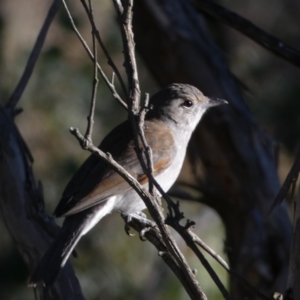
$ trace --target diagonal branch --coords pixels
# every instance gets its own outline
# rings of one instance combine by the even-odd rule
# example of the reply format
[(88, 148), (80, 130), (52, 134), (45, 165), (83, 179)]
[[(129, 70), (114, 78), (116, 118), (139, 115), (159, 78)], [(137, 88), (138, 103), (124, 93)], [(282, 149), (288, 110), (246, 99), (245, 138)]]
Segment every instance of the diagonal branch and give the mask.
[(185, 289), (188, 290), (189, 288), (189, 282), (187, 282), (185, 275), (181, 268), (178, 264), (176, 260), (169, 252), (162, 238), (161, 234), (157, 228), (149, 227), (149, 225), (142, 222), (141, 219), (133, 219), (127, 224), (138, 232), (145, 232), (143, 236), (151, 243), (155, 246), (158, 251), (158, 254), (164, 261), (173, 272), (179, 280)]
[(97, 39), (98, 42), (108, 61), (107, 61), (110, 66), (111, 66), (119, 81), (124, 94), (125, 97), (127, 94), (127, 90), (121, 75), (119, 71), (109, 53), (102, 40), (99, 32), (96, 27), (94, 20), (94, 18), (90, 12), (85, 0), (80, 0), (89, 18), (94, 34)]
[(198, 258), (216, 285), (219, 289), (223, 296), (225, 300), (230, 300), (231, 298), (228, 292), (216, 273), (205, 258), (204, 256), (198, 248), (196, 244), (192, 238), (191, 240), (190, 235), (189, 236), (187, 229), (188, 231), (189, 227), (194, 225), (195, 223), (191, 221), (187, 221), (187, 226), (185, 227), (181, 226), (176, 218), (177, 217), (173, 218), (169, 216), (166, 221), (166, 224), (170, 225), (172, 227), (179, 233), (186, 243), (192, 250)]
[[(235, 270), (231, 269), (224, 259), (206, 244), (191, 230), (192, 221), (187, 221), (187, 226), (184, 227), (180, 225), (180, 212), (178, 208), (172, 207), (175, 214), (172, 219), (169, 215), (167, 220), (168, 224), (176, 230), (183, 238), (188, 246), (192, 245), (191, 249), (194, 251), (194, 246), (197, 245), (199, 246), (214, 259), (233, 277), (237, 279), (250, 291), (260, 299), (268, 300), (269, 298), (252, 285), (243, 277), (238, 273)], [(204, 199), (207, 197), (201, 197), (201, 199), (181, 190), (176, 190), (172, 192), (173, 196), (182, 200), (188, 200), (195, 201), (203, 203), (208, 203), (212, 201), (212, 196), (208, 200)], [(188, 186), (186, 183), (180, 183), (183, 185)], [(189, 186), (194, 189), (194, 186)], [(211, 272), (207, 269), (208, 273)], [(220, 197), (218, 194), (216, 197)], [(170, 193), (168, 192), (167, 197)]]
[(128, 0), (124, 1), (125, 5), (124, 8), (119, 0), (113, 0), (120, 24), (120, 28), (122, 37), (123, 44), (123, 48), (125, 60), (124, 64), (127, 75), (129, 88), (129, 107), (133, 114), (139, 114), (140, 98), (140, 91), (138, 75), (137, 67), (135, 57), (135, 45), (133, 37), (132, 24), (132, 16), (133, 0)]
[(14, 91), (6, 104), (6, 107), (13, 109), (15, 108), (23, 93), (27, 85), (32, 73), (40, 53), (46, 37), (49, 28), (58, 10), (60, 4), (60, 0), (54, 0), (49, 10), (43, 25), (40, 31), (34, 46), (32, 50), (30, 55), (23, 73)]
[[(186, 227), (181, 226), (179, 223), (173, 220), (169, 219), (168, 224), (174, 228), (181, 236), (185, 240), (186, 244), (190, 247), (197, 256), (200, 255), (199, 259), (202, 263), (203, 256), (199, 249), (196, 248), (196, 245), (198, 245), (212, 257), (232, 276), (236, 278), (255, 295), (260, 299), (267, 300), (270, 298), (251, 285), (248, 281), (241, 276), (235, 271), (231, 269), (225, 261), (216, 253), (203, 242), (196, 234), (191, 231), (191, 228), (185, 228), (191, 226), (188, 224), (192, 221), (188, 221), (188, 222)], [(211, 273), (211, 268), (208, 264), (206, 267), (207, 261), (203, 263), (203, 264), (207, 271), (215, 282), (219, 288), (225, 299), (226, 293), (225, 291), (225, 295), (218, 283), (218, 279), (216, 277), (217, 283), (213, 276), (216, 276)]]
[[(91, 59), (93, 62), (94, 60), (94, 56), (92, 52), (84, 39), (77, 28), (71, 14), (69, 9), (65, 1), (66, 0), (62, 0), (63, 3), (73, 29), (75, 33), (79, 39), (87, 53)], [(109, 80), (99, 64), (97, 62), (97, 67), (98, 71), (109, 89), (116, 100), (126, 109), (127, 109), (127, 105), (124, 101), (119, 95), (114, 85), (114, 82), (109, 81)]]
[(209, 0), (192, 0), (192, 3), (202, 12), (206, 13), (224, 23), (237, 30), (251, 39), (263, 47), (279, 57), (285, 60), (298, 67), (300, 67), (300, 52), (296, 49), (291, 47), (279, 39), (269, 34), (258, 27), (251, 22), (237, 14), (228, 10), (225, 8)]
[[(92, 142), (92, 133), (94, 121), (94, 114), (96, 101), (98, 82), (99, 82), (98, 78), (97, 65), (97, 47), (95, 39), (96, 32), (94, 31), (96, 30), (94, 26), (93, 25), (92, 34), (93, 51), (94, 61), (94, 76), (92, 92), (92, 96), (90, 108), (90, 112), (87, 118), (88, 120), (87, 130), (86, 131), (85, 138), (88, 143)], [(89, 4), (88, 13), (92, 21), (91, 21), (94, 25), (94, 20), (92, 4), (91, 0), (89, 0)]]

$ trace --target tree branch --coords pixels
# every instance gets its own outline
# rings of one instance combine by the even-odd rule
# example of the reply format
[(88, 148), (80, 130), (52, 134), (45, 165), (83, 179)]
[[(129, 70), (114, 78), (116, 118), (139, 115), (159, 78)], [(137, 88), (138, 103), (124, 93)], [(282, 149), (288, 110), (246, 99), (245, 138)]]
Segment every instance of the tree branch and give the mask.
[(209, 0), (192, 0), (191, 2), (202, 12), (206, 13), (233, 28), (237, 30), (251, 39), (263, 47), (279, 57), (285, 60), (298, 67), (300, 67), (300, 53), (297, 49), (293, 48), (285, 43), (279, 39), (269, 34), (258, 27), (251, 22), (237, 14), (228, 10), (220, 5), (213, 2)]
[(80, 0), (89, 18), (95, 37), (96, 37), (98, 42), (108, 61), (107, 61), (110, 66), (112, 67), (113, 71), (116, 75), (119, 81), (125, 97), (127, 96), (127, 90), (121, 75), (119, 71), (109, 53), (104, 44), (102, 40), (99, 32), (96, 27), (94, 20), (94, 18), (89, 11), (89, 9), (85, 1), (86, 0)]
[[(71, 14), (69, 9), (65, 1), (66, 0), (62, 0), (63, 3), (73, 29), (75, 33), (79, 39), (87, 53), (88, 54), (92, 61), (94, 61), (94, 56), (91, 51), (89, 47), (77, 28)], [(97, 69), (107, 86), (110, 90), (115, 99), (127, 110), (127, 105), (124, 101), (119, 95), (114, 85), (113, 79), (111, 83), (99, 64), (97, 64)]]
[(136, 63), (135, 58), (135, 45), (133, 37), (132, 26), (132, 16), (133, 0), (124, 0), (125, 5), (124, 9), (120, 0), (113, 0), (118, 16), (123, 44), (124, 58), (125, 56), (124, 66), (127, 74), (129, 89), (129, 112), (132, 111), (134, 115), (139, 113), (140, 101), (140, 91), (138, 75)]
[(135, 219), (133, 218), (128, 224), (138, 232), (145, 232), (143, 236), (157, 248), (158, 254), (164, 261), (173, 272), (178, 279), (186, 290), (190, 290), (189, 283), (186, 279), (185, 274), (182, 269), (178, 264), (176, 260), (169, 252), (163, 240), (160, 231), (152, 227), (149, 227), (149, 225), (144, 223), (139, 219)]
[(196, 245), (198, 245), (204, 250), (212, 257), (232, 276), (236, 278), (255, 295), (260, 299), (266, 300), (271, 299), (265, 295), (255, 288), (246, 280), (235, 271), (229, 268), (228, 264), (216, 253), (203, 242), (195, 233), (191, 231), (191, 226), (195, 224), (188, 220), (186, 226), (181, 226), (177, 220), (169, 218), (167, 221), (168, 224), (177, 231), (187, 244), (197, 256), (218, 287), (222, 293), (225, 299), (229, 299), (228, 293), (224, 286), (219, 281), (219, 279), (208, 263), (205, 258), (197, 247)]
[[(95, 40), (96, 30), (95, 26), (92, 26), (92, 40), (93, 46), (94, 76), (92, 92), (92, 95), (90, 108), (90, 112), (87, 118), (88, 122), (85, 138), (86, 139), (88, 143), (92, 142), (92, 133), (94, 121), (94, 114), (96, 101), (98, 82), (99, 82), (98, 78), (97, 65), (97, 46)], [(87, 12), (91, 20), (91, 23), (94, 24), (94, 18), (93, 13), (92, 4), (91, 0), (89, 0), (89, 7), (87, 11)]]
[[(22, 257), (31, 272), (34, 269), (54, 238), (57, 234), (59, 229), (54, 220), (45, 214), (44, 209), (44, 202), (41, 182), (36, 186), (34, 175), (31, 166), (33, 159), (27, 146), (14, 123), (14, 110), (26, 87), (40, 53), (49, 28), (59, 6), (59, 0), (54, 0), (49, 10), (27, 63), (22, 76), (17, 86), (12, 94), (6, 104), (6, 110), (0, 105), (0, 130), (2, 134), (0, 136), (0, 151), (1, 155), (0, 164), (0, 207), (4, 221)], [(47, 299), (84, 299), (77, 279), (70, 264), (68, 262), (59, 278), (51, 288), (47, 289), (39, 289), (34, 291), (36, 297)]]
[[(0, 107), (0, 143), (0, 151), (1, 155), (0, 164), (0, 209), (5, 223), (20, 253), (30, 272), (34, 270), (43, 255), (59, 231), (59, 227), (55, 223), (53, 218), (45, 214), (44, 205), (43, 193), (41, 184), (36, 185), (34, 176), (31, 164), (26, 154), (25, 143), (18, 130), (10, 113), (12, 111)], [(68, 262), (66, 266), (62, 271), (58, 279), (52, 287), (47, 289), (38, 289), (38, 294), (45, 299), (61, 299), (63, 300), (84, 299), (78, 281), (70, 264)]]
[(48, 30), (58, 10), (60, 4), (60, 0), (54, 0), (50, 8), (46, 17), (43, 25), (40, 31), (34, 46), (32, 50), (30, 55), (23, 73), (14, 91), (10, 97), (6, 104), (6, 108), (15, 109), (15, 108), (23, 93), (31, 76), (45, 40)]

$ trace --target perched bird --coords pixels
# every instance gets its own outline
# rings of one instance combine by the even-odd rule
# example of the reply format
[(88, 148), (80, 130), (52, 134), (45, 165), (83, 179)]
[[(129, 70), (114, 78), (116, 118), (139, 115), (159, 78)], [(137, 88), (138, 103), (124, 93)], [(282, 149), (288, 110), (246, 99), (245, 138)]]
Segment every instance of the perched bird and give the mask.
[[(107, 162), (95, 155), (91, 155), (80, 168), (68, 184), (54, 213), (54, 217), (66, 217), (60, 233), (49, 248), (36, 269), (28, 281), (29, 286), (35, 286), (40, 283), (47, 287), (54, 282), (81, 237), (85, 234), (102, 218), (113, 211), (117, 211), (123, 214), (130, 215), (141, 211), (146, 208), (144, 203), (138, 195), (120, 175), (113, 171)], [(172, 186), (179, 174), (185, 157), (186, 149), (192, 133), (206, 110), (210, 107), (226, 103), (224, 100), (214, 100), (204, 96), (197, 88), (186, 84), (171, 84), (154, 95), (150, 100), (150, 109), (145, 116), (144, 129), (145, 137), (152, 150), (153, 158), (153, 175), (162, 188), (166, 191)], [(144, 186), (148, 187), (148, 178), (144, 173), (134, 150), (134, 138), (131, 123), (127, 120), (114, 128), (104, 139), (99, 147), (102, 151), (107, 152), (135, 178)]]

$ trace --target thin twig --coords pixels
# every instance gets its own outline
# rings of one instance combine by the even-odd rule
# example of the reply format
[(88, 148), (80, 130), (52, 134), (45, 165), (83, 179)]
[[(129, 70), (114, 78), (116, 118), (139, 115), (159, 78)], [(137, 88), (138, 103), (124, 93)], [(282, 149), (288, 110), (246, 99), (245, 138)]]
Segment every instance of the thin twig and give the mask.
[[(191, 231), (190, 226), (182, 227), (178, 222), (183, 218), (178, 207), (172, 210), (175, 215), (172, 220), (167, 219), (168, 224), (172, 227), (181, 235), (186, 235), (186, 239), (189, 239), (189, 243), (193, 242), (201, 247), (205, 251), (221, 265), (229, 274), (237, 279), (248, 289), (255, 295), (259, 298), (266, 300), (270, 298), (262, 293), (256, 288), (253, 286), (244, 278), (234, 270), (230, 268), (223, 258), (219, 255), (200, 239), (195, 233)], [(199, 202), (204, 203), (208, 203), (212, 201), (212, 197), (205, 201), (206, 197), (194, 197), (188, 194), (183, 197), (187, 196), (190, 200)], [(196, 188), (185, 183), (181, 183), (182, 185), (190, 187), (194, 189)], [(174, 196), (181, 198), (181, 195), (175, 192)], [(221, 197), (221, 195), (215, 195), (215, 197)], [(207, 191), (205, 194), (209, 194)], [(183, 231), (187, 232), (183, 234)], [(178, 226), (181, 226), (179, 229)]]
[[(141, 198), (148, 197), (152, 198), (152, 197), (148, 191), (142, 187), (138, 181), (131, 175), (120, 165), (115, 161), (109, 153), (105, 153), (97, 147), (92, 144), (94, 143), (89, 143), (91, 144), (88, 144), (85, 150), (87, 150), (94, 154), (98, 155), (99, 156), (110, 164), (113, 170), (117, 172), (124, 179), (129, 183), (129, 185), (137, 191)], [(71, 134), (74, 135), (81, 145), (82, 145), (86, 144), (85, 139), (85, 137), (79, 132), (78, 128), (75, 128), (71, 127), (70, 130)]]
[[(147, 163), (147, 168), (146, 168), (150, 175), (153, 177), (153, 159), (152, 150), (150, 146), (148, 144), (145, 137), (144, 132), (144, 122), (147, 111), (148, 113), (149, 107), (149, 94), (145, 93), (145, 98), (144, 105), (139, 114), (138, 131), (138, 135), (140, 136), (143, 146), (144, 152), (145, 150), (145, 155)], [(149, 179), (149, 191), (153, 196), (155, 191), (154, 186), (152, 180)]]
[(204, 12), (226, 24), (242, 33), (263, 47), (276, 55), (281, 58), (291, 63), (296, 66), (300, 67), (300, 53), (297, 49), (293, 48), (285, 43), (279, 39), (269, 34), (258, 27), (251, 22), (237, 14), (228, 10), (225, 8), (209, 0), (192, 0), (192, 3), (202, 12)]
[(230, 275), (238, 279), (242, 284), (256, 295), (258, 298), (266, 300), (271, 299), (265, 295), (259, 291), (259, 290), (254, 287), (245, 279), (241, 276), (235, 271), (231, 269), (230, 268), (224, 259), (213, 250), (206, 244), (193, 232), (189, 229), (188, 228), (187, 234), (189, 234), (190, 238), (205, 251), (221, 265)]
[[(76, 26), (73, 19), (69, 9), (65, 1), (66, 0), (62, 0), (63, 3), (68, 16), (72, 26), (72, 28), (76, 34), (90, 58), (94, 61), (94, 57), (86, 42), (83, 38)], [(128, 106), (127, 105), (124, 101), (119, 95), (113, 83), (110, 82), (99, 64), (97, 62), (97, 67), (98, 71), (106, 84), (112, 93), (112, 94), (117, 101), (127, 110)]]
[(124, 64), (127, 75), (128, 80), (129, 92), (129, 112), (132, 111), (134, 115), (139, 113), (140, 101), (140, 89), (139, 85), (138, 74), (135, 57), (135, 46), (132, 29), (132, 16), (133, 0), (127, 0), (123, 2), (126, 4), (124, 9), (119, 0), (114, 0), (115, 7), (118, 14), (118, 19), (119, 19), (122, 38), (123, 44), (124, 57), (125, 59)]
[[(86, 132), (85, 137), (88, 143), (92, 143), (92, 133), (94, 121), (94, 115), (96, 99), (98, 83), (99, 82), (98, 78), (97, 65), (97, 47), (95, 39), (95, 27), (93, 27), (92, 30), (92, 40), (93, 46), (94, 66), (94, 78), (93, 83), (92, 96), (89, 115), (87, 118), (88, 120), (88, 124)], [(92, 4), (91, 0), (89, 0), (89, 13), (91, 20), (94, 20)]]
[(139, 219), (137, 219), (133, 218), (129, 223), (130, 227), (134, 228), (137, 232), (142, 232), (146, 229), (144, 236), (150, 242), (156, 247), (158, 251), (158, 255), (160, 256), (173, 272), (177, 277), (185, 289), (189, 289), (189, 286), (184, 273), (181, 268), (178, 264), (176, 260), (170, 253), (166, 247), (161, 235), (161, 234), (156, 228), (150, 227)]
[(179, 233), (186, 243), (188, 245), (198, 258), (212, 279), (213, 280), (225, 299), (230, 300), (231, 298), (228, 292), (216, 273), (198, 248), (194, 241), (191, 237), (188, 232), (188, 227), (189, 227), (195, 224), (194, 222), (190, 221), (187, 222), (188, 226), (184, 227), (179, 224), (179, 220), (175, 217), (171, 217), (169, 216), (166, 220), (166, 224), (170, 225), (172, 227)]
[(207, 245), (195, 234), (190, 230), (188, 232), (192, 238), (195, 243), (197, 244), (204, 250), (212, 257), (218, 262), (219, 262), (221, 266), (223, 266), (226, 270), (230, 271), (230, 269), (228, 265), (224, 259), (213, 250)]
[(211, 249), (195, 234), (191, 231), (190, 227), (194, 225), (194, 222), (188, 221), (185, 227), (179, 224), (178, 220), (174, 217), (170, 217), (166, 219), (166, 223), (176, 230), (185, 241), (186, 243), (196, 255), (199, 259), (223, 295), (225, 299), (231, 299), (227, 291), (210, 265), (203, 255), (199, 250), (196, 245), (197, 243), (201, 247), (218, 262), (219, 262), (222, 267), (232, 276), (236, 278), (247, 288), (255, 295), (259, 298), (264, 300), (268, 300), (269, 298), (254, 287), (246, 280), (235, 271), (230, 269), (226, 262), (217, 254)]
[(39, 56), (47, 34), (49, 28), (58, 10), (60, 4), (60, 0), (54, 0), (49, 10), (45, 20), (30, 55), (23, 73), (14, 91), (7, 102), (5, 106), (7, 108), (14, 109), (21, 97), (27, 85), (30, 78)]
[(109, 53), (102, 40), (99, 32), (95, 24), (93, 16), (90, 13), (87, 5), (85, 1), (86, 0), (80, 0), (88, 16), (95, 35), (99, 44), (107, 59), (108, 60), (107, 63), (111, 66), (119, 81), (125, 97), (127, 96), (127, 90), (125, 84), (119, 71)]

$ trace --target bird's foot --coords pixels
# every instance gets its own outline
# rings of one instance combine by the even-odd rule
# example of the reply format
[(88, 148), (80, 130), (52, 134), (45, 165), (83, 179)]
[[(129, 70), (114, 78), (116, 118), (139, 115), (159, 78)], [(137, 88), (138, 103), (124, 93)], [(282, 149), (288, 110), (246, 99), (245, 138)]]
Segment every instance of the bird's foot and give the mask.
[(129, 223), (131, 222), (132, 218), (139, 220), (145, 226), (139, 233), (140, 238), (143, 242), (144, 241), (146, 240), (144, 236), (146, 232), (147, 232), (152, 228), (156, 226), (156, 224), (154, 221), (147, 219), (147, 217), (144, 213), (139, 211), (139, 212), (128, 214), (122, 214), (123, 219), (124, 217), (125, 223), (125, 232), (130, 236), (134, 236), (134, 234), (129, 233), (130, 229)]

